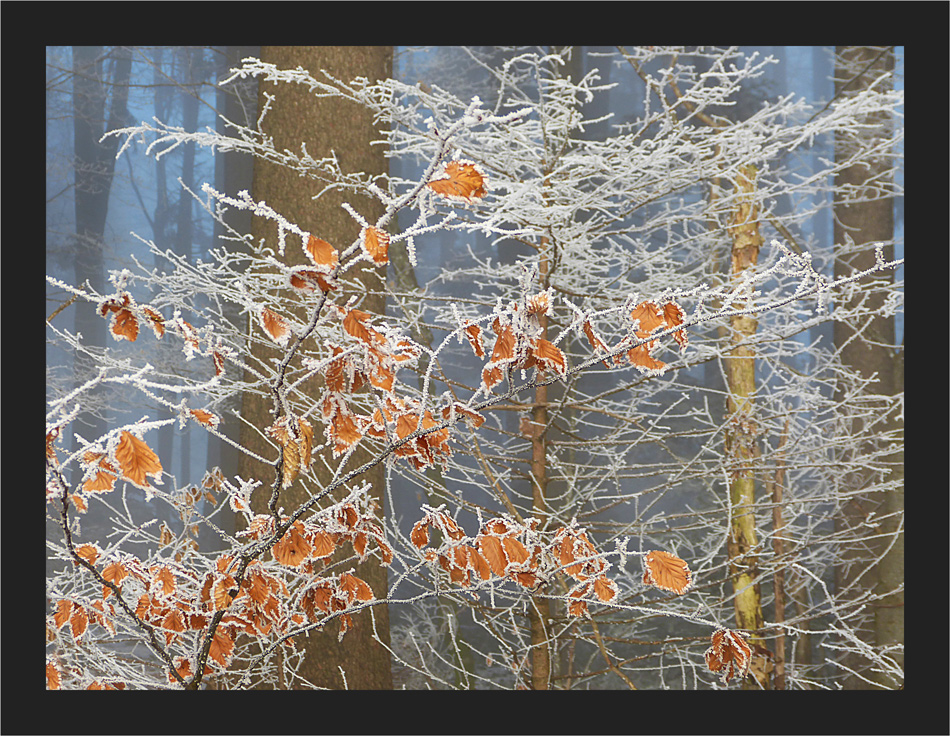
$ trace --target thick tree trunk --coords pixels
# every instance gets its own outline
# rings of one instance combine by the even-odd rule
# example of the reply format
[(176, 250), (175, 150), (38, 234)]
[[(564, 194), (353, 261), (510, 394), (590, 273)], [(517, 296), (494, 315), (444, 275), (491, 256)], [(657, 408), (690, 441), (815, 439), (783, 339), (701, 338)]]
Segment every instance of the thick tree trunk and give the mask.
[[(334, 99), (316, 99), (304, 86), (284, 84), (260, 83), (259, 106), (265, 104), (265, 93), (275, 97), (262, 126), (266, 134), (273, 137), (275, 149), (299, 150), (302, 142), (315, 159), (335, 152), (344, 170), (384, 173), (388, 166), (381, 147), (368, 145), (380, 136), (369, 112), (355, 104)], [(307, 656), (300, 675), (318, 688), (389, 689), (392, 685), (389, 651), (374, 636), (389, 644), (388, 608), (383, 604), (353, 615), (353, 626), (340, 641), (335, 626), (313, 632), (302, 642)], [(257, 161), (255, 165), (253, 193), (255, 200), (263, 200), (289, 220), (343, 250), (358, 238), (360, 227), (341, 207), (343, 196), (334, 191), (312, 200), (324, 185), (274, 165)], [(316, 79), (322, 70), (346, 81), (361, 75), (372, 80), (391, 76), (392, 47), (261, 47), (261, 59), (282, 69), (306, 68)], [(242, 444), (263, 456), (277, 458), (274, 451), (258, 434), (273, 422), (271, 397), (246, 393), (243, 400)], [(385, 304), (378, 272), (366, 270), (357, 275), (366, 288), (352, 291), (361, 295), (360, 309), (382, 314)], [(357, 565), (354, 574), (366, 581), (378, 598), (387, 595), (387, 573), (372, 557)], [(262, 480), (269, 496), (276, 469), (242, 455), (238, 470), (243, 477)], [(381, 206), (376, 200), (347, 198), (349, 204), (371, 222), (382, 214)], [(255, 217), (252, 231), (256, 243), (263, 239), (276, 246), (277, 232), (275, 224)], [(307, 499), (298, 481), (280, 495), (280, 504), (288, 513)], [(382, 464), (368, 473), (379, 510), (384, 508)], [(288, 247), (284, 261), (290, 266), (305, 263), (302, 248)], [(322, 483), (329, 483), (331, 476), (318, 456), (310, 469)], [(252, 502), (261, 512), (266, 506), (266, 495), (259, 490)], [(367, 453), (358, 451), (350, 461), (354, 467), (370, 459)], [(320, 387), (315, 382), (301, 390), (315, 396)], [(255, 348), (255, 358), (266, 361), (270, 356)]]
[[(846, 600), (857, 596), (871, 586), (885, 593), (903, 584), (903, 534), (897, 531), (903, 517), (903, 487), (890, 493), (864, 493), (849, 497), (836, 520), (839, 533), (866, 536), (868, 515), (886, 516), (879, 529), (882, 538), (843, 551), (847, 564), (840, 566), (836, 584)], [(834, 241), (838, 250), (834, 265), (836, 279), (874, 266), (874, 248), (847, 248), (849, 240), (857, 246), (892, 241), (894, 230), (893, 200), (867, 197), (871, 201), (852, 201), (882, 176), (889, 163), (871, 157), (841, 170), (835, 178)], [(896, 348), (894, 316), (873, 316), (865, 324), (850, 320), (834, 321), (834, 339), (843, 363), (869, 381), (866, 393), (890, 396), (903, 390), (902, 351)], [(893, 52), (871, 47), (837, 47), (836, 94), (846, 96), (867, 88), (884, 72), (893, 69)], [(874, 618), (861, 636), (881, 646), (903, 643), (903, 593), (894, 593), (876, 606)], [(842, 491), (860, 491), (880, 478), (879, 469), (852, 469), (842, 477)], [(903, 450), (887, 458), (891, 473), (887, 479), (903, 478)], [(890, 120), (877, 116), (866, 119), (870, 134), (879, 137), (890, 126)], [(869, 296), (862, 309), (872, 312), (881, 307), (888, 291), (880, 288)], [(853, 154), (853, 140), (836, 140), (836, 161), (847, 161)], [(865, 560), (881, 555), (891, 538), (884, 535), (896, 535), (896, 543), (869, 576)], [(868, 434), (861, 419), (853, 417), (845, 431), (853, 435)], [(872, 686), (859, 677), (848, 677), (844, 687), (864, 689)], [(871, 438), (856, 451), (859, 457), (879, 449)], [(893, 282), (893, 271), (870, 277), (879, 282)], [(867, 676), (888, 688), (898, 683), (884, 682), (880, 675), (868, 671)], [(896, 430), (900, 426), (896, 417), (886, 421), (886, 429)], [(841, 308), (855, 306), (864, 295), (856, 292), (852, 303), (842, 303)], [(884, 258), (893, 260), (893, 246), (884, 247)], [(845, 664), (860, 668), (862, 663), (852, 656)], [(855, 458), (843, 458), (850, 465)]]

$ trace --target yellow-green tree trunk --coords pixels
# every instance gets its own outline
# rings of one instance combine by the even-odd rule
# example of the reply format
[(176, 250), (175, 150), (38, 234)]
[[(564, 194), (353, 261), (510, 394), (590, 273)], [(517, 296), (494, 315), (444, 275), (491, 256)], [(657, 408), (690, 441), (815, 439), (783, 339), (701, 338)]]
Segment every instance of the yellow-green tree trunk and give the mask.
[[(739, 315), (731, 318), (732, 347), (726, 360), (727, 400), (727, 428), (725, 434), (725, 447), (729, 470), (729, 492), (732, 511), (728, 546), (737, 628), (745, 631), (760, 632), (764, 624), (754, 551), (758, 542), (754, 512), (755, 494), (755, 465), (757, 426), (755, 421), (753, 399), (756, 387), (755, 370), (755, 352), (750, 343), (757, 329), (757, 319), (751, 315)], [(750, 165), (741, 168), (736, 183), (738, 202), (728, 231), (732, 239), (731, 262), (732, 279), (736, 282), (745, 270), (756, 265), (762, 241), (758, 220), (759, 209), (756, 203), (756, 168)], [(758, 686), (750, 678), (743, 686), (755, 688), (769, 686), (764, 659), (755, 656), (752, 671), (758, 681)], [(762, 645), (754, 632), (749, 643)], [(747, 305), (741, 301), (732, 306), (742, 308)]]

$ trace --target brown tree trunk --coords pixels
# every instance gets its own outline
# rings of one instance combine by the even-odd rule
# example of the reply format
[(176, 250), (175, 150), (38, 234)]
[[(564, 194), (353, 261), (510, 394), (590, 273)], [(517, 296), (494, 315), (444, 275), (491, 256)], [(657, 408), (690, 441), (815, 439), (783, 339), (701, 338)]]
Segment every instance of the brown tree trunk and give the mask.
[[(104, 293), (107, 287), (103, 254), (104, 238), (118, 139), (114, 137), (99, 142), (105, 132), (125, 123), (131, 66), (131, 50), (120, 46), (112, 52), (114, 63), (111, 85), (107, 84), (104, 48), (99, 46), (74, 46), (73, 51), (73, 86), (75, 199), (75, 278), (78, 285), (88, 282), (97, 292)], [(97, 314), (95, 305), (81, 300), (76, 304), (75, 331), (82, 334), (85, 344), (101, 348), (106, 344), (106, 321)], [(84, 411), (78, 416), (77, 429), (86, 438), (97, 438), (106, 431), (105, 420), (94, 411)], [(75, 366), (77, 386), (94, 375), (95, 368), (90, 359), (81, 351), (76, 351)], [(79, 482), (83, 469), (77, 465), (73, 482)], [(111, 90), (111, 104), (106, 123), (106, 106)], [(91, 393), (95, 396), (102, 396), (101, 387), (95, 387)], [(74, 440), (73, 451), (80, 449), (78, 441)]]
[[(892, 241), (894, 229), (893, 201), (887, 197), (849, 203), (844, 199), (860, 198), (862, 189), (879, 180), (889, 163), (872, 157), (840, 170), (835, 180), (834, 239), (837, 250), (834, 269), (836, 279), (874, 266), (874, 248), (847, 248), (850, 240), (857, 246)], [(866, 323), (844, 320), (834, 322), (834, 339), (843, 363), (870, 381), (866, 389), (870, 394), (891, 395), (902, 391), (901, 351), (895, 349), (895, 322), (893, 317), (873, 316)], [(890, 590), (903, 581), (903, 534), (870, 576), (862, 560), (879, 555), (888, 539), (875, 540), (843, 551), (847, 564), (839, 567), (836, 583), (846, 600), (859, 595), (870, 586)], [(871, 47), (837, 47), (836, 95), (846, 96), (867, 88), (884, 72), (893, 69), (893, 52)], [(896, 534), (898, 522), (903, 516), (903, 487), (898, 492), (857, 494), (847, 500), (836, 520), (839, 532), (859, 537), (868, 535), (868, 527), (862, 526), (872, 512), (879, 517), (890, 514), (878, 531)], [(874, 620), (861, 635), (867, 641), (875, 641), (878, 646), (903, 642), (903, 593), (889, 596), (877, 606)], [(843, 476), (841, 488), (846, 492), (858, 491), (875, 482), (880, 473), (877, 469), (852, 469)], [(839, 139), (836, 143), (836, 161), (846, 161), (853, 155), (852, 141)], [(863, 309), (873, 311), (882, 306), (887, 290), (879, 287), (864, 304)], [(864, 121), (877, 136), (886, 131), (891, 123), (888, 119), (876, 116)], [(898, 450), (888, 460), (893, 473), (890, 478), (903, 477), (903, 452)], [(860, 418), (852, 418), (844, 431), (852, 435), (869, 434)], [(872, 687), (860, 678), (848, 676), (844, 687), (862, 689)], [(869, 438), (850, 461), (877, 449), (875, 440)], [(893, 282), (893, 271), (868, 277), (879, 282)], [(893, 246), (884, 247), (884, 259), (893, 260)], [(855, 306), (862, 295), (856, 294), (853, 303), (842, 303), (841, 308)], [(853, 667), (862, 667), (861, 663), (852, 657), (846, 663)], [(898, 426), (896, 417), (885, 424), (889, 430)], [(880, 682), (880, 676), (868, 671), (865, 675)], [(893, 688), (895, 683), (880, 683)]]
[[(369, 112), (356, 104), (336, 99), (316, 99), (303, 85), (260, 83), (259, 106), (265, 104), (265, 93), (275, 97), (263, 124), (264, 133), (273, 137), (275, 149), (300, 151), (302, 142), (316, 159), (335, 152), (343, 170), (385, 174), (388, 166), (381, 147), (368, 145), (380, 135)], [(353, 627), (338, 641), (338, 628), (332, 625), (297, 642), (306, 649), (306, 659), (299, 674), (315, 686), (336, 689), (392, 689), (391, 662), (387, 649), (374, 639), (374, 632), (389, 646), (388, 608), (380, 604), (353, 616)], [(361, 228), (341, 207), (343, 195), (331, 191), (314, 202), (313, 198), (325, 185), (269, 163), (255, 161), (253, 199), (263, 200), (289, 220), (342, 250), (357, 239)], [(261, 47), (260, 59), (281, 69), (305, 68), (318, 80), (322, 69), (346, 82), (360, 75), (373, 80), (391, 76), (392, 47)], [(274, 422), (271, 397), (247, 393), (243, 398), (241, 444), (265, 457), (277, 459), (275, 452), (258, 433)], [(365, 289), (354, 283), (342, 287), (362, 295), (359, 309), (383, 314), (385, 304), (379, 272), (367, 270), (357, 274)], [(241, 477), (263, 480), (265, 491), (259, 489), (251, 503), (263, 513), (275, 478), (275, 468), (242, 455), (239, 465)], [(387, 572), (372, 556), (364, 563), (355, 565), (354, 574), (366, 581), (379, 599), (387, 594)], [(347, 197), (348, 203), (370, 223), (382, 215), (382, 205), (374, 199)], [(299, 481), (281, 493), (279, 505), (288, 513), (308, 499)], [(255, 243), (265, 239), (276, 247), (277, 225), (255, 217), (252, 228)], [(380, 513), (384, 508), (382, 464), (367, 473)], [(301, 248), (288, 246), (284, 263), (297, 266), (306, 262)], [(318, 456), (310, 469), (326, 485), (332, 477)], [(366, 451), (357, 451), (350, 461), (352, 468), (370, 459)], [(302, 391), (316, 397), (320, 386), (314, 381)], [(271, 357), (254, 347), (255, 357), (261, 361)]]

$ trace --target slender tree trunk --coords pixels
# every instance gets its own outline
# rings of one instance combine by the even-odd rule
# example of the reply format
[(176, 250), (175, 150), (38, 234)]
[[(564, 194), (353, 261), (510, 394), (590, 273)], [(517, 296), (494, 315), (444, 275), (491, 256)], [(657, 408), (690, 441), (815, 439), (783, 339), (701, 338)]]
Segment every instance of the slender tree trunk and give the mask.
[[(869, 514), (886, 517), (879, 528), (881, 538), (843, 551), (847, 564), (839, 566), (836, 584), (847, 601), (872, 586), (885, 593), (903, 584), (903, 534), (897, 532), (903, 518), (903, 485), (897, 492), (856, 494), (845, 502), (835, 522), (839, 532), (864, 537)], [(849, 202), (882, 176), (889, 163), (872, 157), (841, 170), (835, 178), (834, 241), (838, 250), (834, 265), (836, 279), (873, 266), (875, 259), (874, 248), (847, 248), (849, 240), (857, 246), (892, 241), (894, 229), (893, 201), (888, 198)], [(843, 363), (869, 381), (867, 393), (889, 396), (903, 391), (902, 350), (897, 350), (894, 316), (874, 316), (865, 323), (834, 321), (834, 339)], [(836, 94), (846, 96), (870, 87), (885, 72), (893, 69), (893, 52), (871, 47), (837, 47)], [(903, 592), (890, 595), (876, 606), (874, 618), (861, 636), (881, 646), (903, 643)], [(879, 470), (855, 467), (842, 476), (842, 490), (856, 492), (875, 482)], [(888, 479), (903, 478), (903, 450), (894, 450), (887, 459), (892, 471)], [(836, 161), (847, 161), (853, 154), (853, 140), (836, 140)], [(863, 560), (880, 555), (893, 536), (897, 542), (869, 576)], [(891, 120), (877, 116), (864, 121), (874, 136), (888, 130)], [(882, 306), (887, 289), (877, 289), (862, 307), (872, 313)], [(851, 418), (845, 431), (853, 435), (868, 434), (861, 419)], [(862, 689), (872, 687), (859, 677), (847, 677), (844, 687)], [(877, 441), (868, 438), (855, 457), (879, 450)], [(868, 671), (867, 676), (888, 688), (897, 683), (883, 681), (881, 675)], [(885, 428), (896, 431), (901, 425), (895, 416), (884, 421)], [(870, 277), (879, 282), (893, 282), (893, 271)], [(864, 296), (856, 293), (852, 303), (844, 302), (842, 308), (853, 306)], [(893, 259), (893, 246), (884, 247), (884, 258)], [(853, 667), (862, 667), (856, 656), (845, 662)]]
[[(728, 549), (733, 584), (737, 628), (751, 632), (750, 644), (763, 646), (759, 635), (764, 624), (756, 558), (757, 534), (754, 512), (756, 440), (758, 433), (754, 412), (753, 398), (756, 390), (755, 367), (755, 350), (749, 343), (757, 331), (758, 320), (750, 314), (731, 317), (732, 338), (734, 345), (726, 359), (728, 426), (725, 433), (725, 447), (730, 466), (730, 483), (729, 490), (732, 513)], [(745, 270), (756, 265), (762, 241), (758, 222), (759, 208), (756, 202), (756, 168), (750, 165), (741, 168), (736, 183), (739, 200), (729, 231), (732, 238), (732, 276), (736, 281)], [(743, 683), (745, 687), (770, 687), (760, 655), (753, 659), (753, 673), (759, 681), (757, 686), (750, 679)]]
[[(532, 512), (541, 522), (541, 529), (546, 527), (548, 513), (547, 502), (547, 454), (548, 386), (542, 385), (535, 389), (534, 405), (532, 409), (530, 430), (532, 455), (530, 464), (533, 495)], [(549, 627), (550, 613), (550, 601), (545, 597), (533, 595), (529, 609), (532, 646), (532, 688), (536, 690), (548, 690), (552, 673), (551, 664), (551, 647)], [(550, 270), (550, 253), (552, 246), (547, 237), (541, 237), (542, 252), (539, 271), (541, 289), (547, 288)], [(542, 339), (548, 339), (548, 316), (542, 313), (539, 317)]]
[[(380, 136), (370, 113), (356, 104), (338, 100), (317, 99), (302, 86), (283, 84), (260, 83), (259, 106), (265, 105), (265, 93), (275, 97), (263, 124), (264, 131), (274, 139), (274, 148), (299, 150), (302, 142), (315, 159), (335, 152), (344, 170), (384, 173), (388, 167), (382, 148), (368, 145)], [(313, 632), (302, 642), (307, 656), (300, 675), (319, 688), (388, 689), (392, 687), (389, 645), (388, 608), (379, 604), (353, 616), (353, 626), (340, 641), (335, 627)], [(323, 185), (269, 163), (255, 162), (253, 197), (264, 201), (288, 219), (342, 250), (357, 239), (361, 227), (340, 207), (344, 197), (333, 191), (313, 200)], [(391, 75), (392, 47), (262, 47), (261, 60), (289, 70), (301, 66), (319, 79), (321, 68), (336, 77), (348, 80), (360, 76), (378, 80)], [(266, 457), (277, 457), (258, 432), (273, 423), (270, 396), (244, 395), (241, 444)], [(379, 273), (367, 269), (356, 276), (362, 283), (360, 309), (381, 314), (385, 305)], [(355, 566), (355, 574), (367, 582), (379, 599), (387, 594), (387, 571), (372, 558)], [(238, 467), (242, 476), (263, 480), (269, 495), (276, 469), (242, 456)], [(348, 202), (370, 222), (382, 214), (381, 206), (376, 200), (347, 198)], [(277, 233), (275, 224), (255, 218), (252, 230), (255, 242), (263, 239), (276, 246)], [(299, 482), (282, 492), (280, 503), (288, 512), (306, 500)], [(382, 464), (368, 473), (379, 510), (384, 509)], [(306, 262), (301, 248), (288, 246), (284, 263), (294, 265)], [(331, 479), (319, 456), (311, 468), (323, 484)], [(261, 510), (266, 506), (266, 497), (260, 490), (251, 503)], [(355, 466), (369, 460), (368, 453), (357, 451), (351, 461)], [(255, 357), (265, 360), (276, 353), (254, 348)], [(316, 395), (320, 386), (314, 381), (302, 391)]]

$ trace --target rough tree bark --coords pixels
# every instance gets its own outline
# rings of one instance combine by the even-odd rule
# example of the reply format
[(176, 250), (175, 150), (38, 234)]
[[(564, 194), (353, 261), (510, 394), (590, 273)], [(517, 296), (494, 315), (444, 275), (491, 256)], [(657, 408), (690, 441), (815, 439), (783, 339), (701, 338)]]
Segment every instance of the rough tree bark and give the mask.
[[(894, 212), (892, 199), (868, 196), (866, 201), (842, 201), (874, 190), (890, 162), (872, 157), (841, 170), (835, 178), (834, 239), (837, 249), (834, 270), (836, 279), (873, 266), (875, 258), (874, 248), (846, 248), (849, 240), (857, 246), (892, 241), (894, 233)], [(890, 535), (897, 535), (899, 519), (903, 518), (903, 485), (898, 492), (857, 494), (848, 498), (835, 522), (841, 532), (860, 529), (872, 513), (883, 519), (880, 538), (861, 549), (855, 548), (844, 551), (857, 564), (840, 566), (836, 583), (847, 599), (860, 595), (863, 589), (876, 587), (883, 593), (903, 584), (903, 533), (869, 576), (859, 560), (880, 555)], [(867, 393), (891, 396), (903, 390), (902, 347), (897, 348), (894, 316), (874, 316), (865, 323), (834, 321), (834, 340), (844, 363), (869, 381)], [(893, 50), (869, 47), (836, 47), (836, 95), (846, 96), (889, 81), (877, 82), (882, 73), (892, 71), (894, 62)], [(880, 646), (903, 643), (903, 593), (897, 593), (876, 604), (874, 620), (863, 636)], [(853, 468), (843, 475), (842, 488), (846, 491), (859, 491), (875, 481), (878, 470)], [(888, 479), (903, 478), (903, 451), (895, 451), (887, 459), (891, 474)], [(873, 312), (882, 306), (888, 289), (879, 289), (869, 295), (864, 308)], [(886, 118), (868, 116), (869, 134), (884, 133), (892, 122)], [(836, 160), (847, 161), (853, 153), (852, 140), (836, 140)], [(861, 678), (848, 676), (844, 687), (863, 689), (873, 686)], [(866, 434), (861, 418), (851, 419), (850, 434)], [(894, 282), (892, 271), (870, 277), (865, 281)], [(860, 456), (878, 451), (871, 440), (855, 452)], [(867, 676), (888, 688), (897, 684), (883, 681), (880, 675), (868, 672)], [(843, 308), (854, 307), (864, 295), (856, 291), (851, 302), (842, 303)], [(887, 429), (899, 429), (898, 420), (893, 416), (884, 423)], [(884, 247), (884, 258), (893, 259), (893, 246)], [(858, 662), (849, 660), (848, 665), (861, 666)]]
[[(368, 145), (380, 136), (369, 113), (358, 105), (336, 99), (316, 99), (301, 85), (260, 83), (259, 106), (265, 105), (265, 93), (275, 98), (263, 124), (264, 132), (273, 137), (275, 149), (299, 150), (302, 142), (315, 159), (335, 152), (343, 169), (378, 174), (388, 171), (382, 147)], [(389, 625), (387, 606), (381, 604), (353, 616), (353, 626), (340, 641), (335, 626), (313, 632), (297, 644), (306, 648), (306, 660), (299, 674), (315, 686), (336, 689), (389, 689), (393, 687), (389, 651), (374, 639), (374, 631), (388, 647)], [(341, 207), (343, 196), (334, 191), (312, 200), (325, 184), (268, 163), (255, 161), (253, 198), (265, 201), (286, 218), (342, 250), (359, 236), (360, 226)], [(392, 47), (261, 47), (260, 59), (281, 68), (305, 67), (315, 78), (321, 78), (321, 70), (346, 81), (359, 76), (380, 80), (391, 76)], [(241, 444), (268, 458), (277, 455), (259, 433), (273, 422), (271, 397), (247, 393), (243, 398)], [(363, 296), (358, 308), (382, 314), (384, 305), (379, 273), (368, 270), (356, 274), (364, 289), (355, 281), (348, 287)], [(387, 572), (371, 557), (365, 563), (356, 565), (354, 574), (367, 582), (377, 597), (386, 596)], [(238, 468), (242, 476), (263, 480), (269, 496), (276, 470), (242, 455)], [(251, 228), (254, 240), (277, 244), (277, 227), (256, 217)], [(349, 204), (371, 222), (383, 213), (376, 200), (347, 198)], [(281, 494), (280, 505), (289, 512), (307, 499), (299, 481)], [(384, 508), (382, 464), (368, 473), (379, 510)], [(306, 261), (301, 248), (287, 247), (285, 263), (298, 266)], [(318, 456), (310, 469), (326, 484), (332, 476)], [(266, 494), (259, 489), (251, 503), (262, 513), (266, 505)], [(354, 468), (370, 459), (368, 453), (358, 451), (351, 460)], [(267, 351), (254, 347), (257, 359), (268, 360)], [(304, 392), (317, 394), (318, 384), (303, 387)]]

